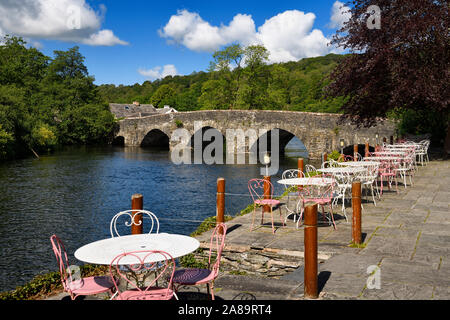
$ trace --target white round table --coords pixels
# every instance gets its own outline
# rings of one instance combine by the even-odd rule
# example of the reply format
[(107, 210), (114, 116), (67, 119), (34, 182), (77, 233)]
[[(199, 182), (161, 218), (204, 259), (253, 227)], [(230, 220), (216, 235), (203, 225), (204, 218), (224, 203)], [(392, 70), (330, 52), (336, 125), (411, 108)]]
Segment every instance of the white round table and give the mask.
[(383, 148), (408, 148), (420, 146), (420, 144), (396, 144), (394, 145), (388, 145)]
[(353, 167), (349, 166), (350, 167), (333, 167), (317, 169), (318, 172), (329, 173), (333, 174), (334, 173), (350, 173), (350, 174), (362, 172), (366, 170), (366, 169), (361, 166), (357, 166)]
[[(161, 233), (157, 234), (148, 234), (130, 235), (104, 239), (87, 244), (81, 247), (75, 251), (74, 256), (79, 260), (87, 263), (105, 265), (110, 265), (115, 257), (122, 253), (135, 251), (150, 250), (157, 250), (164, 251), (170, 254), (174, 259), (188, 254), (196, 250), (201, 245), (197, 239), (187, 236), (176, 234)], [(121, 265), (133, 264), (137, 261), (131, 257), (130, 262), (126, 257), (120, 260)], [(152, 261), (146, 258), (146, 263), (155, 262), (158, 260)], [(155, 258), (162, 257), (156, 254)]]
[(379, 156), (374, 157), (365, 157), (364, 160), (379, 161), (396, 161), (404, 159), (403, 157), (389, 156)]
[(377, 156), (400, 156), (405, 155), (409, 152), (407, 151), (378, 151), (380, 152), (376, 152), (372, 153), (375, 154)]
[(330, 178), (314, 177), (307, 177), (303, 178), (294, 178), (284, 179), (277, 181), (278, 183), (286, 185), (309, 185), (324, 186), (332, 184), (334, 180)]
[(339, 162), (339, 165), (344, 166), (358, 167), (371, 166), (378, 165), (379, 163), (380, 162), (370, 161), (350, 161), (346, 162)]

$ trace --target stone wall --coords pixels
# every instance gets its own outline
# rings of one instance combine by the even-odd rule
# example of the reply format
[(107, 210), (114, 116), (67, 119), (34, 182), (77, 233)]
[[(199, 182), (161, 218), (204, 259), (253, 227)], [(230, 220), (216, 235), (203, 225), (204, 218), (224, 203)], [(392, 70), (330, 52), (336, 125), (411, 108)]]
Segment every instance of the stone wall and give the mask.
[[(288, 273), (293, 271), (303, 265), (304, 252), (299, 251), (295, 251), (266, 248), (253, 248), (245, 246), (226, 245), (223, 251), (220, 267), (220, 270), (225, 272), (274, 278), (278, 278)], [(209, 243), (201, 243), (200, 248), (204, 248), (193, 254), (198, 261), (207, 261), (209, 252)], [(319, 253), (318, 257), (319, 263), (332, 257), (328, 254)]]

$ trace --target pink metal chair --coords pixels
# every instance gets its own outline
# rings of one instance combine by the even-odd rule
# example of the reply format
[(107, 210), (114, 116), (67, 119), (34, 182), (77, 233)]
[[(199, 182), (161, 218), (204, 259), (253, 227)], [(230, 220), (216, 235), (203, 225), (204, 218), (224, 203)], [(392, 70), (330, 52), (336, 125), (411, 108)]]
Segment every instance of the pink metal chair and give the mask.
[[(175, 270), (175, 262), (172, 256), (168, 252), (153, 250), (145, 250), (122, 253), (114, 258), (110, 265), (110, 274), (118, 294), (115, 296), (114, 300), (169, 300), (176, 296), (172, 288), (172, 281)], [(137, 279), (129, 273), (155, 273), (154, 279), (140, 283), (136, 283), (136, 281), (131, 281), (130, 278)], [(127, 289), (122, 291), (119, 287), (119, 279), (123, 279), (127, 284)], [(161, 287), (157, 285), (158, 279), (167, 280), (167, 287)], [(123, 266), (125, 265), (129, 268), (129, 272), (125, 272)], [(117, 274), (117, 281), (115, 276)]]
[[(261, 224), (263, 224), (264, 214), (264, 206), (268, 206), (270, 209), (271, 218), (272, 226), (272, 233), (274, 234), (275, 232), (273, 214), (273, 207), (279, 205), (280, 205), (280, 201), (273, 198), (273, 191), (274, 189), (272, 183), (263, 179), (251, 179), (248, 183), (248, 188), (252, 198), (254, 205), (252, 220), (250, 231), (254, 230), (253, 229), (256, 207), (260, 206), (262, 215)], [(282, 222), (283, 226), (285, 225), (282, 219), (281, 208), (280, 209), (280, 219)], [(265, 185), (269, 189), (266, 195), (264, 193), (265, 189)]]
[(398, 164), (394, 161), (390, 160), (386, 161), (381, 161), (379, 168), (380, 184), (380, 197), (382, 196), (383, 192), (383, 178), (386, 178), (388, 185), (389, 191), (391, 187), (392, 180), (396, 181), (395, 182), (397, 194), (398, 192), (397, 177), (397, 173), (396, 169), (398, 168)]
[[(194, 268), (180, 269), (175, 272), (173, 279), (173, 285), (176, 292), (180, 286), (187, 285), (199, 285), (206, 284), (208, 293), (211, 294), (211, 299), (214, 300), (214, 280), (218, 277), (221, 257), (225, 242), (227, 228), (224, 223), (219, 223), (213, 231), (210, 242), (210, 247), (208, 265), (207, 269)], [(213, 262), (212, 254), (215, 248), (216, 253), (215, 260)]]
[[(299, 192), (300, 200), (298, 204), (302, 206), (299, 220), (297, 222), (297, 227), (302, 219), (303, 211), (304, 213), (305, 204), (310, 202), (315, 203), (321, 206), (322, 210), (322, 215), (331, 222), (329, 224), (333, 224), (335, 231), (337, 228), (334, 220), (333, 209), (333, 196), (335, 181), (330, 184), (324, 184), (320, 185), (310, 184), (305, 185)], [(325, 215), (324, 206), (329, 204), (330, 208), (330, 212), (331, 220)], [(313, 177), (309, 179), (323, 179), (327, 178), (330, 179), (330, 176), (325, 175), (320, 177)]]
[(96, 276), (76, 279), (72, 274), (65, 248), (61, 240), (56, 235), (52, 235), (50, 239), (53, 251), (55, 255), (59, 266), (59, 270), (64, 291), (68, 292), (72, 300), (81, 295), (82, 296), (93, 295), (108, 292), (112, 295), (114, 284), (108, 276)]

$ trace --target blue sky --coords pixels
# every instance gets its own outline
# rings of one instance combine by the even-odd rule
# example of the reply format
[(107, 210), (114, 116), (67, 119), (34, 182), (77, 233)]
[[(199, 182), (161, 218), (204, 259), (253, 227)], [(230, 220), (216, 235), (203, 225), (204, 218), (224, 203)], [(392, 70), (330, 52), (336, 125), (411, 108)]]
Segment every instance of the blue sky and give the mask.
[[(272, 62), (295, 60), (305, 57), (323, 55), (334, 51), (323, 44), (333, 35), (340, 21), (336, 17), (336, 0), (304, 1), (240, 1), (230, 0), (226, 2), (216, 1), (152, 1), (136, 0), (132, 1), (92, 0), (17, 0), (16, 5), (0, 4), (0, 34), (13, 34), (21, 36), (48, 56), (53, 56), (53, 50), (66, 50), (76, 45), (80, 47), (90, 74), (94, 76), (96, 85), (105, 83), (130, 85), (148, 80), (154, 80), (159, 76), (170, 74), (188, 75), (195, 71), (205, 71), (212, 59), (212, 52), (236, 41), (244, 45), (258, 42), (267, 46), (271, 52)], [(67, 21), (74, 17), (79, 18), (77, 27), (69, 32), (64, 29)], [(18, 17), (14, 16), (21, 5), (30, 13)], [(72, 6), (82, 8), (78, 11), (66, 11)], [(334, 13), (336, 23), (330, 23)], [(21, 26), (14, 25), (20, 23), (20, 19), (24, 19)], [(66, 14), (72, 16), (61, 18)], [(75, 15), (81, 13), (81, 18)]]

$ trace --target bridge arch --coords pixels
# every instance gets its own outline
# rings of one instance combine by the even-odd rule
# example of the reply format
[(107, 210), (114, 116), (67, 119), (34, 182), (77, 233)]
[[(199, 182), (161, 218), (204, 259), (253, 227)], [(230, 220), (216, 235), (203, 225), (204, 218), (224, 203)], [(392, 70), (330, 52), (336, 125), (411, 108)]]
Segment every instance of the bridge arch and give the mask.
[[(302, 144), (308, 153), (308, 149), (301, 137), (292, 132), (294, 130), (278, 128), (273, 128), (262, 134), (258, 138), (256, 142), (255, 141), (256, 146), (252, 146), (258, 153), (258, 155), (264, 154), (267, 151), (270, 153), (273, 151), (271, 150), (272, 144), (272, 137), (274, 130), (278, 130), (279, 141), (278, 145), (279, 147), (278, 153), (281, 157), (285, 155), (286, 146), (294, 139), (298, 140)], [(259, 149), (261, 145), (260, 140), (263, 139), (267, 139), (267, 150), (263, 150)]]
[[(188, 144), (188, 147), (194, 148), (195, 143), (195, 139), (198, 138), (201, 142), (202, 140), (202, 151), (210, 144), (215, 142), (216, 136), (221, 136), (223, 145), (225, 142), (225, 137), (220, 130), (219, 130), (212, 126), (205, 125), (196, 131), (191, 135), (191, 138)], [(208, 135), (212, 133), (212, 137)], [(209, 134), (207, 134), (206, 135), (207, 131), (209, 131)], [(211, 138), (211, 140), (210, 141), (207, 139)]]
[(114, 138), (112, 142), (112, 145), (117, 146), (124, 146), (125, 144), (125, 137), (123, 136), (118, 136)]
[(168, 135), (159, 129), (152, 129), (145, 135), (140, 145), (142, 147), (150, 148), (154, 148), (168, 150), (170, 149), (170, 139)]

